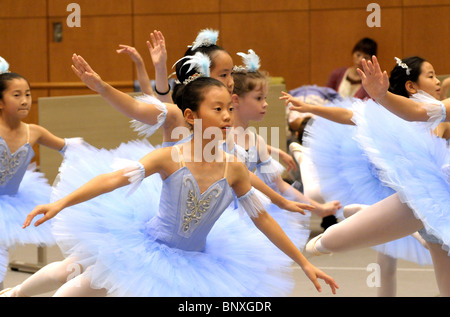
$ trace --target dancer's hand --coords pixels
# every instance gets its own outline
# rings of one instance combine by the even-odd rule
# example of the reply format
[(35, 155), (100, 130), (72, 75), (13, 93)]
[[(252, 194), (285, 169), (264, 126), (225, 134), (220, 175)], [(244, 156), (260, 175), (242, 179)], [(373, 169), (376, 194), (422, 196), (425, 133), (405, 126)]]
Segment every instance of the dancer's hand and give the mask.
[(307, 276), (312, 282), (315, 286), (318, 292), (322, 292), (322, 288), (318, 280), (319, 279), (323, 279), (327, 285), (329, 285), (333, 294), (336, 294), (336, 289), (340, 289), (339, 288), (337, 284), (333, 278), (329, 276), (325, 273), (308, 262), (307, 264), (302, 267), (303, 270)]
[(315, 207), (311, 205), (295, 201), (287, 200), (289, 199), (284, 199), (281, 203), (279, 207), (282, 209), (287, 210), (291, 212), (296, 212), (300, 213), (304, 215), (306, 214), (304, 210), (308, 210), (311, 211), (315, 209)]
[(287, 167), (286, 171), (289, 172), (292, 170), (296, 171), (297, 170), (297, 166), (292, 156), (281, 150), (280, 150), (278, 154), (280, 159)]
[(44, 205), (39, 205), (35, 207), (33, 211), (29, 213), (23, 225), (23, 229), (29, 226), (34, 218), (38, 215), (40, 214), (44, 214), (44, 216), (38, 220), (34, 224), (36, 227), (56, 216), (61, 210), (61, 209), (56, 202)]
[(159, 66), (164, 67), (166, 67), (167, 57), (167, 53), (164, 36), (163, 35), (160, 31), (154, 30), (154, 32), (150, 34), (151, 43), (150, 41), (146, 41), (153, 63), (155, 68)]
[(297, 111), (303, 113), (311, 112), (310, 105), (302, 101), (298, 98), (291, 95), (286, 92), (282, 91), (282, 96), (278, 98), (281, 100), (285, 100), (285, 105), (287, 106), (290, 102), (289, 110), (292, 110)]
[(119, 47), (121, 48), (116, 50), (117, 53), (120, 54), (124, 53), (129, 55), (132, 60), (135, 64), (142, 64), (143, 62), (143, 60), (141, 56), (135, 47), (127, 46), (129, 45), (124, 45), (120, 44)]
[(376, 56), (373, 56), (371, 61), (362, 60), (362, 66), (363, 70), (358, 68), (357, 71), (361, 78), (363, 87), (368, 94), (375, 100), (377, 101), (383, 98), (386, 94), (388, 90), (389, 86), (389, 78), (386, 71), (382, 72)]
[(100, 92), (106, 85), (106, 84), (101, 78), (90, 66), (80, 55), (73, 54), (72, 59), (73, 64), (71, 67), (75, 74), (85, 83), (87, 87), (96, 92)]
[(315, 214), (320, 217), (324, 217), (336, 214), (337, 211), (342, 208), (342, 206), (339, 201), (335, 200), (334, 201), (330, 201), (322, 204), (323, 203), (318, 204), (317, 208), (314, 211)]

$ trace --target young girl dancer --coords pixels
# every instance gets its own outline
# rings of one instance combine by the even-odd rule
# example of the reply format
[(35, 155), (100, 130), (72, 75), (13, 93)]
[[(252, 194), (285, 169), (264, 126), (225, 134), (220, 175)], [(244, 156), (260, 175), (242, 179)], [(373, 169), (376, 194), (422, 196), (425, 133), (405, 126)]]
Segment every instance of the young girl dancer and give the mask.
[[(286, 259), (274, 250), (266, 239), (259, 235), (235, 214), (223, 212), (233, 200), (233, 192), (237, 195), (240, 206), (244, 208), (258, 228), (278, 247), (300, 265), (319, 291), (321, 290), (318, 278), (324, 279), (334, 293), (337, 287), (333, 279), (310, 264), (267, 213), (250, 182), (247, 168), (232, 156), (220, 150), (218, 146), (210, 147), (214, 160), (207, 163), (204, 150), (212, 143), (220, 140), (199, 139), (195, 133), (190, 141), (171, 147), (154, 150), (138, 162), (127, 162), (126, 168), (98, 176), (80, 188), (51, 204), (35, 207), (24, 224), (26, 228), (37, 214), (45, 215), (35, 223), (39, 224), (53, 217), (66, 207), (71, 215), (73, 233), (81, 237), (79, 244), (84, 245), (73, 250), (84, 250), (75, 256), (81, 261), (88, 260), (89, 251), (96, 250), (94, 264), (85, 272), (64, 285), (56, 294), (63, 296), (73, 296), (79, 294), (104, 295), (107, 291), (122, 296), (267, 296), (284, 293), (290, 289), (289, 281), (286, 277)], [(232, 124), (231, 96), (223, 84), (213, 78), (201, 77), (187, 84), (183, 92), (181, 108), (188, 123), (194, 126), (194, 120), (201, 119), (202, 133), (211, 128), (219, 130), (225, 138), (226, 131)], [(118, 192), (108, 193), (111, 203), (104, 205), (96, 197), (131, 183), (141, 183), (144, 177), (154, 177), (160, 175), (163, 185), (159, 210), (154, 206), (137, 206), (133, 212)], [(195, 142), (201, 142), (203, 151), (199, 153), (192, 151)], [(152, 215), (148, 222), (137, 216), (132, 213)], [(77, 172), (68, 173), (61, 176), (60, 184), (64, 184), (66, 178)], [(145, 191), (137, 189), (133, 196), (147, 195)], [(86, 218), (91, 218), (96, 225), (86, 225)], [(225, 217), (224, 223), (220, 223), (220, 217)], [(261, 253), (261, 248), (271, 251)]]
[(1, 59), (0, 66), (0, 207), (0, 289), (3, 289), (3, 280), (6, 273), (8, 262), (8, 249), (19, 244), (53, 245), (55, 241), (50, 229), (50, 223), (40, 228), (34, 228), (28, 232), (21, 230), (23, 221), (32, 206), (43, 203), (48, 202), (50, 198), (51, 188), (43, 174), (35, 171), (35, 165), (29, 164), (34, 156), (33, 145), (38, 144), (46, 146), (64, 153), (67, 143), (78, 143), (77, 139), (64, 139), (57, 137), (41, 126), (33, 124), (27, 124), (22, 121), (29, 113), (32, 103), (31, 91), (28, 81), (21, 75), (8, 71), (9, 66), (5, 60)]
[[(47, 265), (25, 281), (8, 292), (7, 296), (32, 296), (56, 289), (86, 269), (91, 264), (77, 262), (73, 255), (73, 243), (79, 239), (71, 235), (71, 221), (58, 221), (58, 226), (54, 226), (54, 230), (58, 243), (66, 257), (64, 261), (51, 263)], [(69, 152), (60, 170), (72, 170), (72, 167), (80, 162), (88, 162), (91, 157), (91, 163), (100, 162), (97, 156), (101, 155), (103, 164), (94, 168), (88, 164), (81, 169), (84, 173), (77, 172), (77, 177), (67, 178), (65, 185), (59, 184), (54, 188), (53, 198), (60, 197), (60, 187), (70, 184), (70, 188), (74, 189), (83, 185), (86, 180), (93, 178), (101, 172), (107, 172), (108, 162), (112, 163), (113, 158), (118, 156), (136, 161), (147, 153), (154, 149), (148, 142), (138, 141), (122, 145), (114, 151), (100, 150), (101, 154), (97, 154), (97, 150), (91, 148), (78, 151)], [(272, 202), (283, 209), (296, 212), (300, 212), (311, 207), (305, 204), (289, 201), (272, 190), (257, 177), (250, 172), (254, 186), (271, 196)], [(153, 197), (161, 191), (161, 182), (152, 178), (144, 181), (148, 193), (154, 193), (154, 195), (147, 194), (141, 205), (157, 204), (159, 197)], [(143, 107), (165, 109), (165, 105), (155, 98), (150, 96), (146, 96), (146, 103), (142, 103)], [(87, 65), (80, 63), (74, 57), (74, 71), (83, 78), (83, 73), (87, 71)], [(130, 96), (117, 91), (118, 95), (122, 97), (127, 101), (134, 100)], [(156, 119), (155, 127), (148, 127), (154, 130), (165, 121)], [(170, 142), (164, 142), (163, 147), (170, 146)], [(109, 200), (108, 197), (100, 199)], [(187, 138), (182, 141), (190, 140)], [(63, 187), (66, 193), (68, 191)]]
[(266, 101), (268, 89), (268, 82), (267, 75), (259, 70), (260, 64), (260, 60), (253, 50), (249, 50), (248, 54), (242, 53), (237, 54), (243, 57), (244, 66), (235, 67), (233, 71), (234, 87), (234, 92), (232, 96), (233, 104), (235, 108), (235, 120), (233, 132), (235, 143), (246, 150), (247, 159), (245, 160), (250, 171), (256, 170), (256, 174), (267, 184), (276, 191), (288, 196), (292, 199), (300, 201), (307, 201), (312, 205), (316, 207), (314, 212), (321, 217), (334, 214), (337, 209), (341, 208), (339, 201), (332, 201), (322, 204), (306, 197), (288, 184), (280, 177), (284, 169), (278, 162), (270, 156), (264, 139), (260, 136), (249, 129), (251, 121), (261, 121), (265, 116), (268, 105)]
[[(417, 83), (407, 83), (406, 88), (410, 93), (414, 93), (413, 98), (407, 98), (388, 92), (389, 81), (386, 72), (382, 72), (375, 56), (372, 62), (363, 62), (364, 72), (360, 71), (365, 89), (376, 101), (408, 120), (431, 121), (423, 125), (411, 123), (392, 115), (377, 103), (368, 100), (361, 109), (355, 109), (355, 119), (358, 129), (357, 138), (372, 162), (379, 170), (380, 179), (388, 186), (394, 189), (397, 193), (375, 204), (363, 209), (339, 224), (332, 227), (323, 234), (310, 241), (307, 246), (308, 251), (317, 254), (335, 252), (376, 245), (405, 236), (423, 228), (421, 235), (427, 242), (433, 261), (438, 286), (442, 296), (450, 296), (450, 277), (449, 236), (449, 222), (448, 205), (450, 200), (448, 175), (449, 153), (445, 140), (432, 135), (429, 130), (442, 120), (449, 121), (448, 110), (448, 100), (439, 101), (439, 82), (435, 77), (431, 64), (425, 61), (421, 64), (419, 77)], [(412, 76), (415, 69), (403, 61), (398, 62), (408, 76)], [(428, 91), (420, 91), (419, 87)]]

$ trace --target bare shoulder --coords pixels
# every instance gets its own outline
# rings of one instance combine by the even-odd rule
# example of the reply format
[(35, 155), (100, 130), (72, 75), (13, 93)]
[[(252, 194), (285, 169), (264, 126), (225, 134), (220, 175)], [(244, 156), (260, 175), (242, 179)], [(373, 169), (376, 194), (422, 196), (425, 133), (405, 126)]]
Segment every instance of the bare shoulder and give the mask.
[(226, 159), (228, 163), (228, 171), (227, 176), (231, 179), (233, 183), (234, 181), (248, 176), (248, 170), (244, 162), (243, 162), (238, 158), (235, 156), (231, 154), (225, 153)]

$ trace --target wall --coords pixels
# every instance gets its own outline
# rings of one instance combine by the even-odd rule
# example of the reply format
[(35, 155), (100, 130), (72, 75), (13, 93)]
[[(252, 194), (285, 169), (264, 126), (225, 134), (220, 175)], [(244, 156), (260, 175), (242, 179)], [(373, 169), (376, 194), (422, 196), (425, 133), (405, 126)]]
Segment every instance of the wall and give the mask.
[[(181, 57), (200, 29), (209, 27), (220, 30), (219, 43), (235, 57), (236, 65), (242, 61), (235, 53), (253, 48), (262, 59), (262, 67), (273, 76), (283, 76), (288, 90), (306, 84), (324, 85), (331, 71), (336, 67), (349, 65), (351, 61), (351, 50), (356, 41), (365, 36), (373, 37), (379, 44), (379, 59), (382, 66), (389, 71), (394, 65), (393, 56), (403, 57), (415, 54), (423, 56), (432, 62), (438, 74), (450, 74), (450, 60), (446, 57), (450, 47), (450, 29), (448, 21), (450, 14), (450, 0), (376, 0), (381, 8), (381, 27), (368, 28), (366, 21), (369, 14), (366, 9), (368, 4), (376, 1), (346, 0), (247, 0), (243, 1), (227, 0), (44, 0), (0, 0), (0, 53), (11, 65), (11, 70), (24, 74), (32, 83), (34, 101), (37, 107), (37, 98), (44, 96), (58, 96), (93, 93), (85, 88), (55, 88), (37, 83), (71, 82), (80, 83), (70, 68), (71, 56), (74, 52), (82, 55), (105, 80), (125, 84), (119, 88), (124, 91), (132, 91), (131, 84), (136, 74), (129, 57), (118, 55), (115, 51), (119, 44), (133, 45), (141, 52), (148, 64), (149, 74), (153, 73), (145, 42), (154, 29), (161, 30), (165, 37), (169, 54), (168, 67)], [(81, 8), (81, 27), (68, 27), (65, 20), (70, 13), (66, 11), (67, 4), (77, 2)], [(63, 26), (63, 38), (61, 42), (53, 42), (52, 30), (54, 22), (61, 22)], [(29, 122), (38, 122), (38, 113), (36, 108), (29, 117)]]

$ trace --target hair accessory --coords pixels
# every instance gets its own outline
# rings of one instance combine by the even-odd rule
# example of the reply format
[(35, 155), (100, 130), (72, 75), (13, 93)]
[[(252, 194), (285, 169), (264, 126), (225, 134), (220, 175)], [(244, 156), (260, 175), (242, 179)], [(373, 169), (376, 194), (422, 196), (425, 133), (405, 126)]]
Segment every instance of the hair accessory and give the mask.
[(209, 57), (205, 54), (198, 51), (195, 55), (185, 56), (178, 60), (172, 67), (173, 67), (179, 62), (184, 59), (188, 59), (181, 68), (187, 65), (191, 65), (190, 66), (186, 73), (188, 73), (195, 68), (197, 72), (182, 82), (185, 85), (194, 80), (200, 77), (210, 77), (210, 66), (211, 62)]
[(213, 45), (215, 45), (218, 39), (218, 37), (219, 31), (218, 31), (211, 29), (205, 29), (201, 30), (197, 36), (197, 37), (190, 47), (192, 51), (200, 47), (206, 46), (207, 47)]
[(403, 64), (402, 60), (396, 57), (393, 58), (396, 60), (397, 65), (405, 69), (406, 69), (406, 75), (408, 75), (409, 77), (411, 69), (404, 63)]
[(258, 55), (251, 49), (249, 49), (247, 54), (241, 52), (237, 53), (237, 55), (241, 56), (243, 60), (245, 67), (243, 66), (234, 66), (233, 71), (236, 72), (255, 72), (259, 70), (260, 66), (260, 59)]
[(9, 65), (7, 61), (3, 58), (0, 55), (0, 74), (7, 73), (11, 72), (9, 70)]

